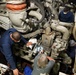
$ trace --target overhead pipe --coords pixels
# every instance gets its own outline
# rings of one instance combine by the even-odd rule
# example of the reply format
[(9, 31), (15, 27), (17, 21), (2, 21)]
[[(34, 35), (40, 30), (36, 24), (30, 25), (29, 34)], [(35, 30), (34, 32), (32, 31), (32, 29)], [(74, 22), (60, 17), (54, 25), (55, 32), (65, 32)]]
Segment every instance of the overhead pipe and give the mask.
[(54, 14), (55, 15), (55, 19), (58, 19), (58, 15), (56, 10), (55, 9), (51, 4), (52, 3), (47, 2), (45, 3), (46, 7), (49, 7), (53, 15)]
[(20, 19), (25, 19), (27, 15), (26, 8), (27, 4), (23, 1), (7, 1), (6, 8), (7, 8), (8, 16), (10, 20), (12, 23), (12, 27), (16, 28), (19, 32), (23, 32), (23, 33), (27, 31), (27, 27), (26, 26), (28, 25), (24, 24), (24, 22)]
[(75, 41), (76, 39), (76, 11), (75, 14), (75, 25), (73, 29), (73, 34)]
[(40, 23), (44, 20), (45, 16), (45, 13), (44, 8), (40, 1), (34, 0), (30, 0), (36, 4), (34, 5), (37, 5), (40, 9), (42, 16), (42, 17), (39, 21), (35, 21), (35, 23)]
[(66, 27), (62, 26), (55, 22), (54, 21), (51, 25), (51, 28), (62, 33), (63, 33), (63, 38), (64, 40), (68, 40), (69, 36), (69, 31)]
[(39, 21), (42, 17), (42, 16), (39, 12), (35, 11), (30, 11), (29, 14), (31, 16), (35, 16)]
[(36, 35), (42, 33), (43, 31), (43, 29), (39, 29), (35, 31), (34, 32), (23, 35), (25, 38), (35, 37)]

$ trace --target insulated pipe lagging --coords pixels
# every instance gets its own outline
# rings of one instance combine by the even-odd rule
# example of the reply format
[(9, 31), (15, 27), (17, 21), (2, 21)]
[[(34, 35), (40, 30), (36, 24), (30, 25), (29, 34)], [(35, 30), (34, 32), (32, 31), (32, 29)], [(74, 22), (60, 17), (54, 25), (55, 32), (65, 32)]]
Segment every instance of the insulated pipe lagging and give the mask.
[(73, 29), (73, 35), (75, 40), (76, 40), (76, 23)]
[(76, 39), (76, 11), (75, 14), (75, 25), (73, 29), (73, 34), (75, 41)]
[(52, 8), (52, 5), (48, 3), (46, 3), (46, 6), (49, 7), (52, 12), (55, 16), (55, 19), (58, 19), (57, 10), (56, 12), (53, 6)]
[(69, 31), (66, 27), (58, 25), (57, 25), (54, 23), (52, 23), (51, 26), (51, 28), (60, 32), (63, 33), (63, 38), (64, 40), (68, 40), (69, 36)]
[(65, 27), (61, 26), (57, 26), (56, 29), (58, 31), (59, 31), (63, 33), (63, 38), (64, 40), (68, 40), (69, 36), (69, 30)]
[(73, 23), (70, 23), (62, 22), (60, 20), (59, 24), (63, 26), (70, 27), (74, 26), (73, 25)]
[(35, 11), (30, 11), (29, 14), (31, 16), (35, 16), (39, 21), (42, 17), (42, 16), (39, 12)]
[(41, 11), (42, 17), (39, 21), (35, 21), (35, 23), (40, 23), (44, 20), (45, 16), (45, 13), (43, 5), (41, 4), (42, 3), (36, 0), (30, 0), (33, 2), (39, 7)]
[(25, 38), (35, 37), (37, 35), (43, 32), (43, 29), (39, 29), (35, 31), (34, 32), (23, 35)]

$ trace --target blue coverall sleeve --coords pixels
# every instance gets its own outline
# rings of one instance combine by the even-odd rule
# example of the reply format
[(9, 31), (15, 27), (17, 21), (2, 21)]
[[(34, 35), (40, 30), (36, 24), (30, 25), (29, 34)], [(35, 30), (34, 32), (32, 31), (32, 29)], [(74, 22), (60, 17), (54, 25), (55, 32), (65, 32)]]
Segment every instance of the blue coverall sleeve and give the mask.
[(74, 22), (74, 16), (71, 12), (70, 16), (71, 15), (69, 19), (69, 22)]
[(3, 49), (3, 52), (7, 61), (10, 65), (10, 67), (12, 70), (16, 69), (16, 67), (14, 59), (12, 53), (10, 44), (4, 44), (2, 45)]

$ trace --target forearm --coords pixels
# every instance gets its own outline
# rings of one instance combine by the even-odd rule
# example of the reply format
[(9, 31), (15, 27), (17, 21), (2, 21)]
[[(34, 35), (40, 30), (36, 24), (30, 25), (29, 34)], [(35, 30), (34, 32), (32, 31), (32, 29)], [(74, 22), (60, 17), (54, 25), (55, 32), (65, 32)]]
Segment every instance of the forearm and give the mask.
[(50, 60), (56, 61), (54, 59), (48, 56), (47, 55), (47, 59)]
[(19, 73), (18, 69), (14, 69), (13, 71), (13, 75), (19, 75)]

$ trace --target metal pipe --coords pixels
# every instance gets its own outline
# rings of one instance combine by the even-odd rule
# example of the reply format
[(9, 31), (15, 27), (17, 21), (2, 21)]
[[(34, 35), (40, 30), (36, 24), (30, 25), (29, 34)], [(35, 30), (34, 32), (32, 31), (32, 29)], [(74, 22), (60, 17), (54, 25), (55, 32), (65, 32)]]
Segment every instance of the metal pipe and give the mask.
[(36, 23), (40, 23), (44, 20), (45, 16), (45, 13), (44, 8), (40, 1), (32, 0), (30, 1), (32, 1), (39, 7), (41, 11), (42, 17), (40, 20), (35, 22)]
[(73, 34), (75, 41), (76, 39), (76, 11), (75, 14), (75, 25), (73, 29)]
[(42, 16), (39, 12), (35, 11), (30, 11), (29, 14), (31, 16), (35, 16), (39, 21), (42, 17)]
[(51, 24), (51, 28), (60, 32), (63, 33), (63, 38), (64, 40), (68, 40), (69, 36), (69, 31), (66, 27), (58, 25), (60, 24), (56, 22), (54, 22)]
[(42, 33), (43, 31), (43, 29), (39, 29), (34, 32), (23, 35), (25, 38), (35, 37), (36, 35)]

